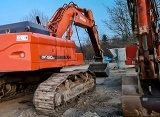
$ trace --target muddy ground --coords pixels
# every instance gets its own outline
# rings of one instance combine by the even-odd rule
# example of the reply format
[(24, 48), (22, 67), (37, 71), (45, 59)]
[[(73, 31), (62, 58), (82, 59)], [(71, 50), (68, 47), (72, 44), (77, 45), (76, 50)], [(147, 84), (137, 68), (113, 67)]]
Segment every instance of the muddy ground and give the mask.
[[(118, 117), (123, 116), (121, 105), (121, 81), (122, 77), (126, 74), (135, 74), (133, 67), (131, 70), (131, 68), (129, 69), (111, 69), (110, 72), (110, 76), (106, 78), (97, 78), (96, 83), (96, 87), (94, 91), (90, 93), (87, 94), (78, 100), (77, 104), (74, 107), (67, 110), (65, 112), (61, 117)], [(33, 94), (31, 94), (19, 98), (4, 102), (0, 103), (0, 117), (46, 117), (48, 116), (40, 115), (36, 112), (32, 103), (32, 100)], [(72, 70), (72, 68), (67, 68), (63, 70)], [(84, 69), (88, 66), (83, 66)]]

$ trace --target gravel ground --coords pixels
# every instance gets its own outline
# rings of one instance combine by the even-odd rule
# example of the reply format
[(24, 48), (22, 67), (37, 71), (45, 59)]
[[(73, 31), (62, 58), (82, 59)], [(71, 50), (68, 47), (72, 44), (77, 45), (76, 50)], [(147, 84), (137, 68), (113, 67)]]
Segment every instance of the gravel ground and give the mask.
[[(131, 69), (126, 69), (128, 70), (122, 69), (113, 69), (111, 70), (110, 71), (110, 76), (106, 78), (97, 78), (96, 83), (97, 83), (96, 87), (94, 91), (87, 94), (80, 98), (74, 108), (71, 108), (65, 111), (65, 113), (60, 117), (118, 117), (123, 116), (121, 105), (121, 78), (126, 74), (133, 74), (135, 70)], [(48, 117), (46, 116), (37, 114), (32, 103), (32, 100), (33, 94), (32, 94), (12, 100), (0, 103), (0, 117)], [(68, 68), (68, 70), (72, 70), (70, 66), (70, 68)], [(65, 67), (64, 71), (67, 70)], [(87, 67), (86, 65), (85, 68)], [(80, 68), (75, 68), (78, 69)]]

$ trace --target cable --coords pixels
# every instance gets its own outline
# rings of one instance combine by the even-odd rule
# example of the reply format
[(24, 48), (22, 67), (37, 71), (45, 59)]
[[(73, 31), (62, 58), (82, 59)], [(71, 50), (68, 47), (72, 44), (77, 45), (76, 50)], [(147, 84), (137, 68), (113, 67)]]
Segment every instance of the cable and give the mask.
[(83, 51), (81, 43), (79, 37), (76, 25), (75, 26), (75, 27), (78, 39), (82, 53), (84, 55), (84, 59), (85, 59), (85, 55)]

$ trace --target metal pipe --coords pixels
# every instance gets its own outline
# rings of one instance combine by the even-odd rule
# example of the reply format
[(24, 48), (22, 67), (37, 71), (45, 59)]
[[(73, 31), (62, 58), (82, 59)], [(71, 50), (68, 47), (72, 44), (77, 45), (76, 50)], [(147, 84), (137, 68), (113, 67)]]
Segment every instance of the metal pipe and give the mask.
[(144, 51), (147, 51), (148, 49), (147, 39), (147, 35), (145, 34), (146, 35), (142, 35), (143, 43), (143, 47)]

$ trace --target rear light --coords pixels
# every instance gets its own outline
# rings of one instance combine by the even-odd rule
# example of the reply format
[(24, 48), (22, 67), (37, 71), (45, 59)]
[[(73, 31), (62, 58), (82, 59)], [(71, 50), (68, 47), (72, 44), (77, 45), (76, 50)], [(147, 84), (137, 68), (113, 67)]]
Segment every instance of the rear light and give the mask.
[(25, 53), (23, 52), (20, 53), (20, 58), (24, 58), (25, 57)]

